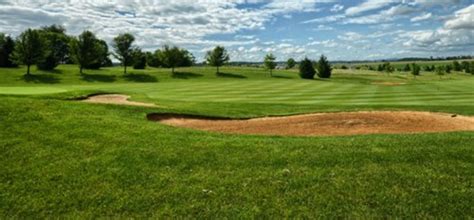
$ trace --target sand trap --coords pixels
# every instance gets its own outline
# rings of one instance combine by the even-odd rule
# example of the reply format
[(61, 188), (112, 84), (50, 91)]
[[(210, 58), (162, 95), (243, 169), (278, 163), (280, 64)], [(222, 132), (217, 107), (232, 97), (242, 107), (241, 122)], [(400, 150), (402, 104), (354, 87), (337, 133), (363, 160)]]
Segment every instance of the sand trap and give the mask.
[(124, 105), (138, 106), (151, 107), (157, 107), (156, 105), (149, 103), (145, 103), (139, 102), (129, 101), (130, 96), (126, 95), (116, 94), (105, 94), (103, 95), (96, 95), (90, 96), (82, 101), (84, 102), (93, 103), (109, 104)]
[(283, 117), (272, 117), (242, 120), (216, 119), (177, 115), (152, 114), (148, 115), (148, 119), (152, 121), (157, 121), (168, 125), (216, 132), (240, 134), (277, 135), (290, 136), (334, 136), (351, 135), (374, 134), (392, 134), (415, 133), (443, 132), (462, 131), (474, 131), (474, 117), (460, 116), (442, 113), (419, 112), (407, 111), (396, 112), (390, 111), (384, 111), (380, 112), (367, 112), (323, 113), (293, 116)]

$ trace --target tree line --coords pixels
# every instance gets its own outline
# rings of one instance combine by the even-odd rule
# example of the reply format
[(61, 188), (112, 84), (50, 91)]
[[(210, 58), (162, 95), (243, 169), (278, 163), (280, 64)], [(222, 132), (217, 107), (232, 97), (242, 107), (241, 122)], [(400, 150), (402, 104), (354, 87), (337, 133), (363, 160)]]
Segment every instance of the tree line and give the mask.
[[(106, 42), (98, 38), (93, 32), (86, 30), (77, 36), (67, 35), (64, 27), (57, 25), (52, 25), (34, 29), (28, 29), (23, 32), (14, 40), (9, 36), (0, 33), (0, 67), (16, 67), (20, 65), (26, 65), (26, 76), (31, 74), (31, 66), (36, 65), (39, 70), (53, 70), (60, 64), (77, 64), (79, 68), (79, 73), (83, 75), (84, 69), (99, 69), (103, 67), (113, 66), (110, 56), (115, 57), (121, 64), (124, 74), (127, 74), (127, 68), (132, 65), (134, 69), (144, 69), (148, 66), (170, 68), (172, 73), (175, 73), (175, 68), (195, 65), (195, 57), (187, 49), (166, 45), (154, 52), (143, 52), (141, 48), (135, 45), (135, 37), (129, 33), (120, 34), (113, 39), (111, 53)], [(301, 79), (313, 79), (316, 74), (321, 78), (331, 78), (332, 67), (324, 54), (317, 63), (306, 58), (301, 61), (299, 66)], [(205, 59), (208, 65), (216, 67), (216, 74), (220, 75), (220, 67), (227, 64), (231, 58), (225, 47), (218, 46), (206, 53)], [(269, 70), (271, 76), (273, 76), (273, 70), (277, 67), (276, 58), (273, 54), (267, 54), (264, 59), (264, 67)], [(287, 68), (291, 69), (296, 66), (296, 61), (291, 58), (287, 62)]]

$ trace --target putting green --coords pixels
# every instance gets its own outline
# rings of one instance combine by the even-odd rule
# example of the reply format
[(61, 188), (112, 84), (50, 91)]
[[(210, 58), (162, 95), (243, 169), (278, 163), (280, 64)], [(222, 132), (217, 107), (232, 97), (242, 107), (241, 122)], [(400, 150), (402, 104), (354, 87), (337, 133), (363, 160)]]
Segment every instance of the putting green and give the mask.
[(55, 87), (0, 87), (0, 94), (13, 95), (27, 95), (42, 94), (46, 94), (59, 93), (69, 91), (66, 89)]

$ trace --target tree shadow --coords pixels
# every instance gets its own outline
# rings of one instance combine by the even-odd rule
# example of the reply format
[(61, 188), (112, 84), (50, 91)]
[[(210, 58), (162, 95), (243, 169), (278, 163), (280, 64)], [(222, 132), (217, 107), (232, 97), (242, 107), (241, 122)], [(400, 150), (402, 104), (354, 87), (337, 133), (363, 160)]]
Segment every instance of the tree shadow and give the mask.
[(81, 74), (81, 76), (84, 81), (91, 82), (112, 82), (116, 81), (116, 76), (114, 75), (110, 75), (92, 74), (88, 74), (85, 73)]
[(247, 78), (246, 76), (235, 74), (229, 73), (225, 73), (221, 72), (217, 74), (218, 77), (233, 78), (238, 78), (240, 79)]
[(271, 77), (275, 78), (288, 79), (292, 79), (295, 77), (285, 76), (277, 76), (275, 75)]
[(187, 72), (175, 72), (172, 76), (173, 78), (182, 79), (186, 79), (195, 78), (204, 77), (202, 76), (204, 75), (195, 73)]
[(123, 76), (125, 80), (129, 81), (138, 82), (158, 82), (158, 79), (156, 77), (146, 74), (127, 74)]
[(23, 80), (26, 82), (36, 83), (40, 83), (55, 84), (60, 82), (60, 79), (57, 77), (53, 75), (33, 75), (29, 74), (31, 75), (25, 75), (23, 76)]

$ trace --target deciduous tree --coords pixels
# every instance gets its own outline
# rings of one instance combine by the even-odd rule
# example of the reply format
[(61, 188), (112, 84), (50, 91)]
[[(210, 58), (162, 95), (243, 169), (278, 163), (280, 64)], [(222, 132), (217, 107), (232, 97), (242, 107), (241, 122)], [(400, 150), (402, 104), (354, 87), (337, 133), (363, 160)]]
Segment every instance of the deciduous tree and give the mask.
[(216, 74), (219, 74), (219, 68), (228, 62), (230, 59), (229, 55), (224, 47), (218, 46), (212, 50), (207, 52), (206, 59), (209, 65), (216, 67)]
[(287, 67), (285, 68), (290, 69), (291, 69), (295, 67), (296, 65), (296, 61), (292, 58), (291, 58), (287, 60)]
[(128, 73), (127, 72), (127, 66), (131, 65), (133, 61), (133, 50), (135, 49), (133, 46), (135, 39), (133, 35), (128, 33), (124, 33), (126, 34), (120, 34), (119, 36), (115, 37), (113, 41), (114, 55), (121, 63), (124, 68), (124, 74)]
[(274, 55), (270, 53), (265, 56), (264, 63), (265, 68), (269, 70), (270, 71), (270, 75), (271, 77), (273, 76), (272, 73), (274, 69), (275, 69), (277, 65), (275, 61), (276, 59), (276, 57)]
[(83, 69), (97, 61), (101, 58), (100, 54), (102, 49), (100, 42), (92, 32), (88, 31), (84, 31), (83, 33), (76, 38), (73, 38), (70, 43), (70, 49), (71, 57), (75, 63), (79, 65), (80, 73), (83, 74)]
[(15, 63), (19, 64), (23, 64), (27, 66), (27, 71), (26, 75), (30, 75), (30, 69), (31, 65), (37, 64), (37, 63), (42, 61), (45, 57), (48, 52), (47, 48), (45, 46), (45, 40), (41, 36), (38, 30), (28, 29), (20, 35), (17, 40), (15, 44), (15, 48), (13, 54), (13, 59)]

